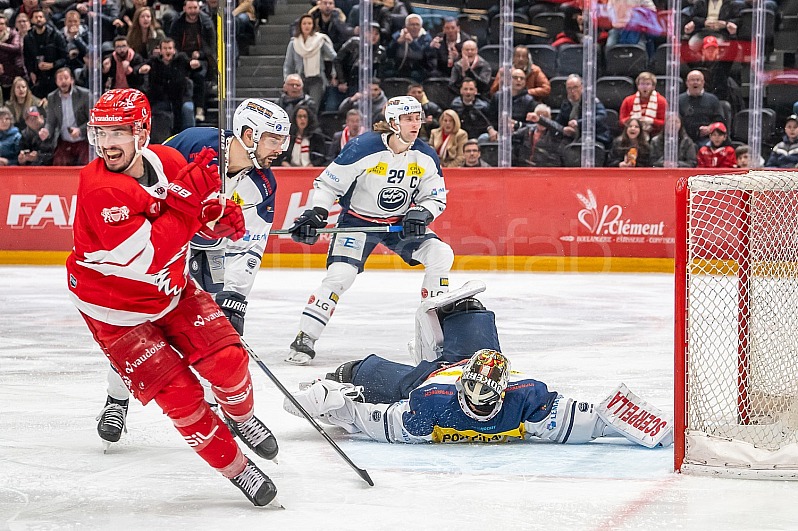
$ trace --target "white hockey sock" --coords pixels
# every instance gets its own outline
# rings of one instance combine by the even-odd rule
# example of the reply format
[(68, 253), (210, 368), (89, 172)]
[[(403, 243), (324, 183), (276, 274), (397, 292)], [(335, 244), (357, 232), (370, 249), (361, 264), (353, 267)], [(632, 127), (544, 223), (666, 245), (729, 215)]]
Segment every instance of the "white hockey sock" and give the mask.
[(328, 267), (327, 274), (320, 287), (311, 294), (300, 319), (300, 330), (315, 340), (319, 338), (330, 319), (341, 295), (351, 286), (357, 275), (357, 269), (352, 265), (341, 262), (335, 262)]
[(130, 393), (128, 389), (125, 385), (121, 377), (113, 368), (109, 368), (107, 379), (107, 395), (117, 400), (125, 400), (129, 399)]

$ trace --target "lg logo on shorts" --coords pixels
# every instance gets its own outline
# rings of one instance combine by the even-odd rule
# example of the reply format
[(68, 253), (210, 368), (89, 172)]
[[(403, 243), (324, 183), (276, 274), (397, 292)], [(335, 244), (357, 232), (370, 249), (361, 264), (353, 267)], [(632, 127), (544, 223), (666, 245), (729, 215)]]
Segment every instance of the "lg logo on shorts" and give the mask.
[(401, 209), (405, 204), (408, 198), (408, 192), (401, 188), (385, 188), (379, 193), (378, 200), (378, 206), (384, 210), (390, 212)]

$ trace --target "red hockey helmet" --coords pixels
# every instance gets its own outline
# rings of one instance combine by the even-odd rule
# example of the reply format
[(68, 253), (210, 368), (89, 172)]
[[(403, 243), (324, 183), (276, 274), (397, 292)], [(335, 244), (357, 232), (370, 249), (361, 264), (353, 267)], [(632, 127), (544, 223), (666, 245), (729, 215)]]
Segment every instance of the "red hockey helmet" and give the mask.
[(88, 127), (94, 127), (124, 125), (132, 125), (134, 134), (138, 134), (142, 130), (150, 131), (151, 125), (151, 110), (149, 102), (145, 95), (138, 89), (113, 89), (102, 94), (90, 112)]

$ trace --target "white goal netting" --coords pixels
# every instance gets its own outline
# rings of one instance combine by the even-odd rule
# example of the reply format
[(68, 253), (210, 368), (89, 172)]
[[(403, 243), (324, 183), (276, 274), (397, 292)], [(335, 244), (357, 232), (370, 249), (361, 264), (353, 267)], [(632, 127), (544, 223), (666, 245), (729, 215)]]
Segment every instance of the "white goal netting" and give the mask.
[(745, 175), (696, 176), (689, 178), (687, 196), (687, 227), (685, 389), (684, 403), (675, 406), (685, 408), (685, 463), (714, 467), (771, 470), (798, 469), (798, 172), (752, 171)]

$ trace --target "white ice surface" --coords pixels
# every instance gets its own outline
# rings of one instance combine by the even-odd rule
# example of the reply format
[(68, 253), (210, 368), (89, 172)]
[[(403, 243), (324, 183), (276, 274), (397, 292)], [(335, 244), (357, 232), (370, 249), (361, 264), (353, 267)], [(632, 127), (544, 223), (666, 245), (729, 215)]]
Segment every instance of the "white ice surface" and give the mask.
[[(131, 404), (127, 434), (105, 455), (95, 429), (95, 417), (104, 402), (107, 363), (67, 297), (65, 271), (59, 267), (0, 267), (0, 468), (0, 529), (226, 529), (249, 530), (371, 529), (798, 529), (798, 482), (756, 481), (681, 476), (672, 472), (672, 449), (645, 449), (615, 439), (578, 446), (519, 443), (499, 445), (393, 445), (376, 443), (330, 428), (331, 435), (360, 467), (367, 469), (377, 486), (368, 487), (304, 419), (294, 418), (281, 410), (282, 396), (255, 364), (251, 364), (258, 414), (276, 434), (280, 444), (279, 465), (259, 461), (277, 485), (285, 510), (257, 509), (191, 451), (155, 405)], [(576, 398), (599, 401), (620, 382), (669, 413), (673, 411), (672, 277), (658, 274), (516, 274), (459, 272), (452, 276), (453, 287), (475, 277), (488, 283), (480, 299), (496, 313), (502, 348), (517, 368)], [(406, 344), (411, 337), (421, 273), (366, 271), (343, 298), (318, 346), (313, 367), (293, 367), (282, 361), (296, 331), (302, 306), (323, 275), (322, 270), (265, 270), (259, 274), (247, 315), (246, 338), (282, 382), (291, 389), (346, 362), (375, 352), (398, 361), (407, 361)]]

